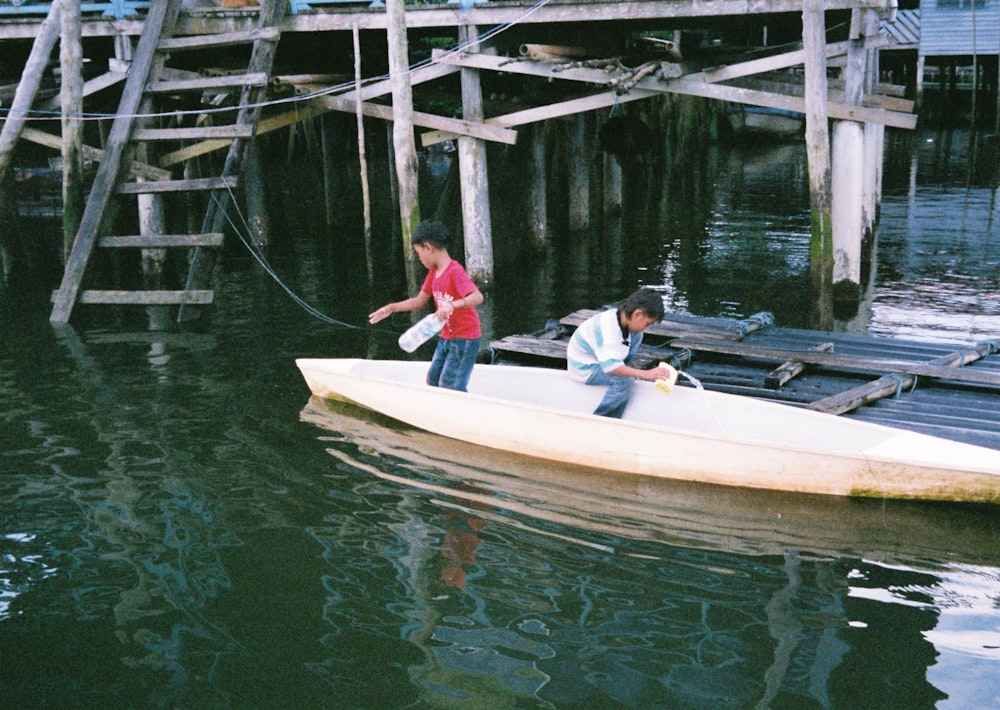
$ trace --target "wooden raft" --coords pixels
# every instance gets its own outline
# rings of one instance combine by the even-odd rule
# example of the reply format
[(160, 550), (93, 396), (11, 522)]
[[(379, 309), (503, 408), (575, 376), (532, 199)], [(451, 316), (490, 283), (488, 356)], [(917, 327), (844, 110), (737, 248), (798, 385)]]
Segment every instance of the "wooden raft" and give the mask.
[[(670, 314), (647, 330), (634, 365), (646, 369), (664, 360), (698, 378), (706, 389), (763, 398), (833, 414), (849, 414), (954, 439), (1000, 448), (1000, 414), (994, 414), (1000, 387), (1000, 358), (989, 358), (1000, 350), (997, 341), (986, 341), (973, 345), (924, 342), (880, 337), (772, 327), (767, 313), (742, 321)], [(509, 336), (491, 343), (492, 358), (542, 366), (565, 367), (565, 351), (572, 331), (598, 310), (580, 310), (534, 334)]]

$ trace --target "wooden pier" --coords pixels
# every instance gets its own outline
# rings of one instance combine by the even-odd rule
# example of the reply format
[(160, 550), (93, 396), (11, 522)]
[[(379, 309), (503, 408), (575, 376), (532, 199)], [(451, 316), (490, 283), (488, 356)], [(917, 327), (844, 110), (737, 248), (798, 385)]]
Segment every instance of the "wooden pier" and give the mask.
[[(706, 389), (760, 398), (834, 414), (840, 414), (1000, 450), (1000, 414), (995, 405), (1000, 388), (1000, 339), (969, 344), (932, 343), (901, 339), (785, 328), (772, 325), (768, 313), (741, 320), (670, 314), (647, 330), (634, 365), (646, 369), (663, 360), (694, 376)], [(534, 334), (509, 336), (491, 343), (489, 357), (496, 361), (564, 368), (566, 347), (573, 330), (596, 311), (584, 310), (567, 315)], [(677, 384), (692, 386), (682, 377)]]
[[(639, 0), (627, 2), (555, 0), (533, 3), (510, 0), (414, 5), (392, 0), (384, 7), (344, 2), (262, 0), (259, 7), (219, 8), (209, 0), (164, 0), (151, 3), (116, 1), (95, 14), (101, 3), (87, 3), (73, 35), (64, 31), (63, 44), (105, 38), (115, 46), (107, 72), (47, 102), (69, 118), (93, 92), (121, 85), (122, 96), (115, 124), (102, 151), (80, 142), (69, 119), (63, 138), (22, 125), (25, 113), (42, 105), (28, 79), (30, 60), (0, 136), (0, 175), (12, 141), (22, 138), (63, 150), (64, 156), (97, 156), (102, 161), (82, 215), (64, 209), (64, 223), (72, 244), (62, 283), (54, 296), (52, 323), (66, 323), (78, 303), (171, 303), (190, 310), (213, 300), (207, 285), (226, 203), (241, 186), (242, 158), (255, 137), (336, 110), (393, 122), (397, 198), (404, 242), (417, 214), (414, 133), (425, 147), (450, 138), (457, 140), (466, 267), (484, 289), (493, 283), (493, 261), (485, 142), (515, 143), (525, 125), (673, 94), (794, 111), (805, 116), (813, 222), (813, 283), (821, 298), (832, 303), (835, 292), (854, 298), (860, 290), (861, 244), (876, 229), (884, 127), (914, 128), (914, 104), (900, 97), (900, 88), (879, 84), (878, 53), (893, 40), (879, 30), (879, 21), (894, 14), (895, 0), (767, 0), (751, 3), (728, 0)], [(272, 62), (280, 44), (327, 33), (358, 37), (359, 32), (386, 33), (390, 78), (356, 75), (356, 83), (341, 86), (318, 79), (308, 84), (309, 96), (280, 113), (260, 108), (264, 89), (285, 78)], [(183, 287), (167, 289), (150, 279), (139, 292), (116, 287), (84, 288), (93, 249), (137, 247), (154, 262), (163, 248), (191, 249), (193, 266)], [(699, 56), (677, 42), (685, 31), (714, 23), (788, 17), (801, 19), (801, 41), (760, 56)], [(575, 96), (508, 113), (492, 110), (483, 97), (481, 76), (517, 73), (525, 80), (579, 87)], [(33, 39), (34, 67), (44, 66), (57, 36), (58, 4), (48, 17), (8, 12), (0, 19), (0, 42)], [(252, 56), (240, 76), (206, 76), (170, 65), (170, 60), (191, 50), (238, 45), (253, 45)], [(157, 203), (166, 191), (211, 194), (201, 234), (170, 234)], [(413, 111), (414, 88), (449, 76), (461, 79), (461, 118)], [(110, 195), (137, 208), (141, 234), (102, 234)], [(455, 37), (455, 46), (419, 64), (406, 54), (408, 32)], [(550, 44), (520, 43), (521, 51), (506, 51), (483, 28), (516, 26), (522, 38), (540, 37)], [(186, 117), (160, 105), (185, 92), (203, 96), (204, 112)], [(633, 64), (623, 65), (624, 41), (640, 36), (659, 49)], [(573, 35), (599, 33), (615, 46), (565, 53)], [(197, 176), (198, 156), (229, 150), (221, 175)], [(827, 14), (847, 24), (846, 41), (827, 41)], [(220, 100), (231, 104), (233, 120), (222, 126), (216, 109)], [(588, 216), (585, 209), (574, 214), (575, 228), (585, 228)], [(607, 184), (618, 188), (610, 155)], [(64, 82), (81, 69), (63, 66)], [(64, 194), (74, 195), (79, 185), (64, 185)], [(536, 203), (545, 204), (542, 184)], [(25, 13), (41, 7), (28, 2)], [(544, 230), (544, 217), (532, 221)], [(70, 169), (65, 179), (80, 180)]]

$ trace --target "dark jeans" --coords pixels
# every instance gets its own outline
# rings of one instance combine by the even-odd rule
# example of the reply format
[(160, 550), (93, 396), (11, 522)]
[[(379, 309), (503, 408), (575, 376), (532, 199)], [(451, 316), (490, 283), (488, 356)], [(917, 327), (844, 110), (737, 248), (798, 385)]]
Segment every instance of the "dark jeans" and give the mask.
[[(608, 389), (600, 404), (594, 411), (595, 415), (621, 419), (629, 401), (634, 383), (634, 378), (608, 374), (599, 370), (590, 376), (586, 384), (591, 385), (607, 385)], [(624, 362), (629, 365), (642, 340), (642, 333), (636, 333), (631, 336), (629, 352)]]
[(459, 338), (449, 339), (439, 338), (431, 363), (427, 378), (427, 383), (432, 386), (438, 386), (449, 389), (461, 391), (466, 391), (479, 350), (481, 338), (463, 339)]

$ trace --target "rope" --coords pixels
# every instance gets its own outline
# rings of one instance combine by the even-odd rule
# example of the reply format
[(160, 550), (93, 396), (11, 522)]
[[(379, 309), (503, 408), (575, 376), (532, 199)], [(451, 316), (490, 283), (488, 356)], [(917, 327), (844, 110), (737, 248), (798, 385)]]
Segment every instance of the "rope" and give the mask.
[[(306, 302), (284, 283), (259, 249), (255, 248), (243, 233), (240, 227), (230, 218), (229, 213), (217, 194), (213, 193), (212, 198), (224, 215), (226, 220), (246, 249), (264, 270), (286, 293), (292, 300), (308, 313), (319, 320), (337, 327), (361, 330), (371, 330), (375, 332), (396, 332), (373, 328), (369, 326), (357, 326), (328, 316)], [(230, 201), (234, 206), (244, 227), (249, 233), (249, 227), (247, 221), (240, 208), (231, 187), (227, 185), (227, 189), (230, 194)]]

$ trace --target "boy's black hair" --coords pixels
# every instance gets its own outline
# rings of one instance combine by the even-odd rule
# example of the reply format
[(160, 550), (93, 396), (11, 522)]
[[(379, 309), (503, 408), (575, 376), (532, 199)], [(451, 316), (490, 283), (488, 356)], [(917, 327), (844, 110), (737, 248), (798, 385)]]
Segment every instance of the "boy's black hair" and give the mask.
[(625, 299), (618, 310), (627, 316), (631, 316), (635, 310), (640, 309), (648, 316), (657, 320), (661, 319), (665, 312), (663, 300), (659, 293), (649, 288), (640, 288)]
[(449, 239), (448, 231), (444, 224), (437, 220), (428, 220), (420, 223), (411, 235), (411, 245), (428, 244), (440, 249), (444, 249), (448, 247)]

